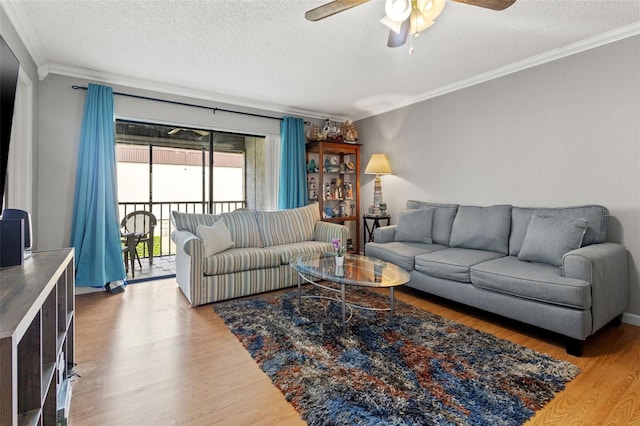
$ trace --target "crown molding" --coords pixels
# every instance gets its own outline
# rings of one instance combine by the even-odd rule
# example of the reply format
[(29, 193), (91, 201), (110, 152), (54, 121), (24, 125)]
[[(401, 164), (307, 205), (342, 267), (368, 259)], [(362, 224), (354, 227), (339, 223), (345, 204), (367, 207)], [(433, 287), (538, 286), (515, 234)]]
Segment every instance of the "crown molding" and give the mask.
[(451, 84), (395, 104), (394, 105), (368, 111), (356, 117), (354, 121), (361, 120), (373, 116), (392, 111), (430, 99), (511, 74), (595, 48), (631, 37), (640, 35), (640, 21), (577, 42), (571, 43), (556, 49), (537, 55), (516, 62)]
[(37, 66), (39, 66), (45, 62), (45, 57), (41, 46), (34, 34), (33, 28), (25, 13), (21, 3), (17, 1), (0, 1), (0, 5), (4, 10), (30, 55)]
[(214, 102), (222, 103), (256, 109), (268, 112), (275, 112), (283, 114), (321, 120), (330, 119), (334, 121), (345, 121), (348, 117), (328, 117), (327, 113), (297, 108), (288, 108), (281, 105), (260, 102), (255, 100), (224, 95), (211, 92), (153, 81), (141, 79), (115, 74), (58, 64), (48, 64), (38, 66), (38, 73), (41, 80), (52, 74), (117, 85), (167, 94)]

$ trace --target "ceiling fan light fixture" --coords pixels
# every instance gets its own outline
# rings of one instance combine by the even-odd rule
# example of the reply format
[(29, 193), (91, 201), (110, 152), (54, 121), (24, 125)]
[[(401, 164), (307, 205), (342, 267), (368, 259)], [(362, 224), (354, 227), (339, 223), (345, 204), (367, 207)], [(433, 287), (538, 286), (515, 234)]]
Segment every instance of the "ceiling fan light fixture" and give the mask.
[(424, 16), (420, 11), (416, 9), (412, 13), (410, 17), (410, 34), (417, 36), (422, 31), (431, 26), (435, 22), (432, 20), (427, 20)]
[(387, 17), (391, 20), (399, 22), (402, 22), (408, 18), (411, 13), (412, 9), (412, 0), (386, 0), (385, 7), (385, 12)]
[(395, 21), (391, 19), (387, 16), (384, 16), (379, 22), (385, 26), (385, 27), (391, 31), (392, 31), (397, 34), (400, 34), (401, 29), (402, 25), (402, 21)]
[(446, 3), (446, 0), (428, 0), (425, 5), (425, 8), (421, 9), (425, 20), (430, 21), (434, 21), (442, 12)]

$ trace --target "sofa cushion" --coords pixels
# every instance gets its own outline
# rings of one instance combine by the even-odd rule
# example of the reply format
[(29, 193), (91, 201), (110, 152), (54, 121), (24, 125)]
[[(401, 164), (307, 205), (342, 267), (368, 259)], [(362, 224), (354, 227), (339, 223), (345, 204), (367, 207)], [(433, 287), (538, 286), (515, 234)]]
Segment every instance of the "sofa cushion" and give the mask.
[(171, 211), (171, 218), (176, 230), (185, 230), (197, 235), (197, 226), (200, 225), (211, 226), (221, 218), (217, 215), (207, 214), (185, 213), (177, 211)]
[(442, 245), (405, 242), (391, 242), (383, 243), (371, 242), (366, 244), (365, 249), (366, 256), (375, 258), (390, 262), (408, 271), (414, 270), (415, 257), (418, 255), (446, 249), (447, 247)]
[(256, 217), (259, 229), (260, 229), (262, 242), (265, 247), (313, 240), (315, 223), (320, 220), (319, 205), (316, 203), (299, 208), (276, 211), (256, 211)]
[(238, 210), (230, 213), (223, 213), (219, 216), (224, 220), (234, 242), (234, 247), (237, 248), (262, 247), (262, 243), (259, 230), (255, 216), (255, 212), (246, 210)]
[(448, 248), (443, 250), (416, 256), (415, 261), (415, 270), (429, 275), (461, 282), (471, 282), (470, 275), (470, 268), (479, 263), (498, 258), (503, 257), (503, 254), (495, 252), (462, 248)]
[(545, 217), (534, 214), (531, 218), (523, 243), (518, 256), (519, 260), (534, 262), (544, 263), (556, 266), (562, 266), (562, 261), (564, 254), (580, 247), (588, 224), (585, 220), (577, 219), (570, 220), (552, 217)]
[(398, 215), (394, 237), (394, 241), (415, 242), (432, 244), (432, 227), (434, 208), (426, 208), (424, 209), (411, 209), (401, 210)]
[(559, 208), (529, 208), (513, 207), (512, 211), (511, 226), (511, 233), (509, 243), (509, 255), (518, 256), (521, 247), (524, 240), (531, 217), (535, 214), (542, 216), (555, 217), (567, 219), (582, 219), (588, 221), (588, 226), (583, 239), (582, 246), (605, 242), (606, 238), (608, 211), (605, 207), (597, 205), (587, 205), (582, 206)]
[(199, 225), (198, 226), (195, 233), (203, 240), (203, 255), (207, 257), (225, 250), (232, 247), (234, 243), (233, 242), (230, 233), (223, 220), (219, 220), (212, 225), (213, 226)]
[(496, 205), (487, 207), (465, 206), (459, 206), (454, 221), (449, 246), (453, 247), (482, 250), (501, 253), (506, 255), (508, 252), (508, 247), (511, 218), (511, 205)]
[(233, 248), (204, 258), (203, 263), (203, 269), (204, 275), (217, 275), (264, 268), (275, 267), (280, 267), (280, 254), (260, 248)]
[(542, 302), (582, 309), (590, 309), (592, 300), (590, 283), (582, 280), (563, 277), (561, 269), (547, 264), (524, 262), (513, 256), (509, 256), (475, 265), (471, 269), (471, 282), (476, 287)]
[(432, 230), (432, 237), (433, 243), (448, 246), (449, 244), (451, 232), (458, 205), (456, 204), (443, 204), (412, 200), (406, 202), (406, 208), (409, 209), (434, 208), (434, 214)]
[(306, 241), (304, 242), (266, 247), (265, 249), (279, 254), (281, 264), (285, 265), (288, 264), (300, 254), (307, 254), (327, 252), (333, 252), (332, 243), (312, 241)]

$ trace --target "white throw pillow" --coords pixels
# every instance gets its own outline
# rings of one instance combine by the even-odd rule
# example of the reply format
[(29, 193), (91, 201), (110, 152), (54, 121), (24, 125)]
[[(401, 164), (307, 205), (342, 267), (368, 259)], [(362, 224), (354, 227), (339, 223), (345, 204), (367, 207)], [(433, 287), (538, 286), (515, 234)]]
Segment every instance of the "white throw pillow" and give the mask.
[(204, 256), (207, 257), (220, 252), (232, 247), (234, 243), (231, 238), (230, 232), (223, 220), (219, 220), (211, 226), (199, 225), (198, 224), (196, 234), (202, 239)]

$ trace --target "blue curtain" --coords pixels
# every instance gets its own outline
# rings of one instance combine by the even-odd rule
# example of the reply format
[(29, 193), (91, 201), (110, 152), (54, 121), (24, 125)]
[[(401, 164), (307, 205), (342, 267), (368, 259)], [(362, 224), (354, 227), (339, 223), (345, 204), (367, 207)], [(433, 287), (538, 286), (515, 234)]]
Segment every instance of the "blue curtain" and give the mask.
[(285, 209), (301, 207), (307, 204), (306, 166), (305, 140), (304, 137), (304, 122), (302, 118), (284, 117), (281, 126), (281, 154), (279, 188), (278, 197), (278, 209)]
[(117, 205), (113, 91), (111, 87), (89, 84), (83, 119), (77, 169), (71, 241), (75, 249), (76, 271), (76, 286), (104, 287), (109, 282), (123, 280), (126, 276), (122, 255)]

